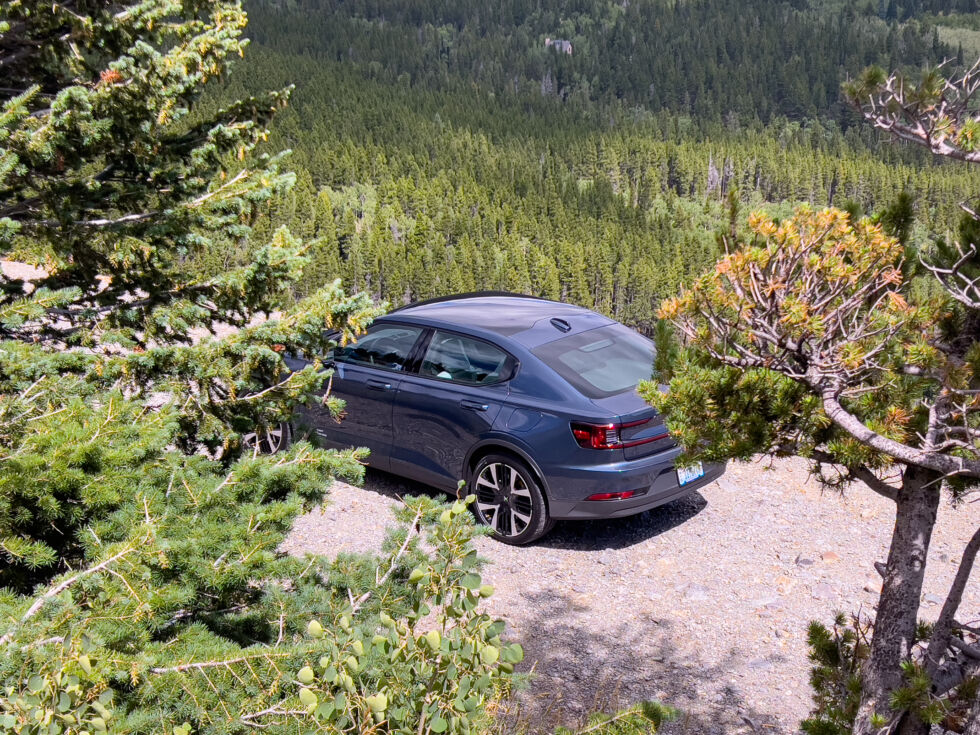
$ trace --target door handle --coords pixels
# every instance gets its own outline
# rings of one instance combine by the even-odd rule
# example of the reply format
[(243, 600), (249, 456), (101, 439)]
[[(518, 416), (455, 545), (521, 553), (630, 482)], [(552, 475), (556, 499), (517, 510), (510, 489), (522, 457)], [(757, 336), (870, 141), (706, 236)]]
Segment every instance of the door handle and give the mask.
[(460, 402), (460, 407), (467, 409), (482, 412), (488, 411), (490, 405), (472, 400), (467, 400), (465, 399)]
[(389, 383), (382, 380), (374, 379), (369, 379), (365, 382), (370, 389), (382, 391), (388, 391), (392, 389), (392, 385)]

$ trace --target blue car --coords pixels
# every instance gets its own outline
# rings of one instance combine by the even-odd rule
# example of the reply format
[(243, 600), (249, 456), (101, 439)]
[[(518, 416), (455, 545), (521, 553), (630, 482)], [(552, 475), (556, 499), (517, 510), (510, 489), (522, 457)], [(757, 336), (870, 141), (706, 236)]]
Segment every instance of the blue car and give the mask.
[(369, 466), (455, 493), (461, 478), (476, 497), (475, 514), (502, 542), (521, 545), (546, 535), (556, 520), (611, 518), (635, 514), (674, 500), (720, 477), (725, 465), (675, 467), (680, 452), (657, 412), (636, 393), (637, 384), (653, 375), (653, 342), (615, 321), (584, 308), (531, 297), (489, 293), (436, 299), (401, 308), (379, 319), (355, 343), (337, 348), (325, 363), (335, 369), (331, 393), (346, 402), (346, 416), (339, 422), (318, 405), (301, 409), (296, 428), (326, 446), (369, 448)]

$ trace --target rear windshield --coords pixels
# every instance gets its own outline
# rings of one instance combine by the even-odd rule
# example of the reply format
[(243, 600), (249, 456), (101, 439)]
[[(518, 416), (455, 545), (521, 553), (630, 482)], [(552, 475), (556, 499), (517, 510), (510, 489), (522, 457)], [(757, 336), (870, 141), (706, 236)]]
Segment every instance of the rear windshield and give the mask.
[(652, 341), (621, 325), (615, 324), (567, 336), (535, 348), (532, 352), (588, 398), (604, 398), (634, 389), (640, 381), (651, 379), (653, 374), (655, 351)]

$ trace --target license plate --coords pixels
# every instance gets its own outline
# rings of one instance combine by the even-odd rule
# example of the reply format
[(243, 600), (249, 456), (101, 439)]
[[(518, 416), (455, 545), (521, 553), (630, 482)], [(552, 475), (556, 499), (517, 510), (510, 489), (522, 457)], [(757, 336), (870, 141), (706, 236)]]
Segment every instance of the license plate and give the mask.
[(685, 485), (704, 476), (704, 470), (702, 462), (699, 462), (693, 466), (682, 468), (678, 467), (676, 471), (678, 477), (679, 485)]

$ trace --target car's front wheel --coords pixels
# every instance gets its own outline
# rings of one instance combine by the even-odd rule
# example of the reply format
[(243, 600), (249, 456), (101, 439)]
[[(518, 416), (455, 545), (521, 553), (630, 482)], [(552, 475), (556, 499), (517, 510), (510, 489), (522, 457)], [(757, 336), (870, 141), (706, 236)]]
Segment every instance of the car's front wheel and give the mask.
[(512, 456), (497, 454), (484, 456), (474, 467), (469, 484), (470, 490), (476, 497), (474, 512), (478, 520), (492, 529), (494, 537), (503, 542), (515, 545), (524, 545), (539, 539), (551, 529), (553, 522), (549, 516), (542, 490), (527, 466)]
[(284, 421), (267, 428), (257, 427), (256, 431), (250, 432), (242, 436), (242, 444), (247, 451), (268, 455), (275, 454), (288, 448), (292, 442), (292, 431), (290, 425)]

